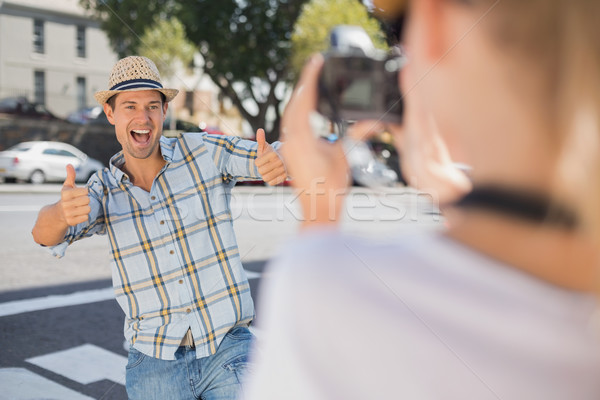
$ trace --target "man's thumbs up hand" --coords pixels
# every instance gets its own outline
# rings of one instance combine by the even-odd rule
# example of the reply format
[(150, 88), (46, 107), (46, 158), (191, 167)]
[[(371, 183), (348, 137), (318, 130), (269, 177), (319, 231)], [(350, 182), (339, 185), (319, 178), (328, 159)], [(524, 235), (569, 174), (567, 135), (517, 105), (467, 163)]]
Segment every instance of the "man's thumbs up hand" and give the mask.
[(73, 226), (88, 220), (88, 216), (91, 210), (89, 204), (88, 189), (85, 187), (79, 188), (75, 185), (76, 175), (74, 167), (70, 164), (66, 166), (67, 176), (64, 182), (61, 192), (61, 199), (60, 201), (63, 219), (68, 226)]
[(282, 159), (274, 150), (271, 145), (266, 142), (264, 129), (257, 129), (256, 138), (258, 145), (257, 152), (257, 156), (255, 163), (261, 176), (266, 183), (273, 186), (283, 182), (287, 177), (286, 169)]
[(257, 144), (258, 142), (257, 156), (260, 157), (267, 151), (270, 146), (266, 141), (265, 133), (263, 129), (258, 129), (257, 131), (256, 138)]
[(76, 173), (74, 168), (73, 165), (69, 164), (66, 167), (67, 174), (67, 178), (65, 180), (63, 184), (63, 188), (75, 188)]

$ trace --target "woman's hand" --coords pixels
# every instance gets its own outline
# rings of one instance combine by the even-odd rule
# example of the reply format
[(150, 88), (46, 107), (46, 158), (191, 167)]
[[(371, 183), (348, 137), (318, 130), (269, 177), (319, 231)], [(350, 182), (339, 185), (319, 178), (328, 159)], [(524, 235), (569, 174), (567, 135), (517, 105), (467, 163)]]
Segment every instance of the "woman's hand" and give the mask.
[(442, 206), (450, 204), (459, 199), (471, 190), (472, 186), (465, 172), (458, 168), (451, 158), (446, 145), (438, 131), (435, 121), (431, 115), (424, 114), (413, 117), (419, 119), (417, 121), (407, 118), (404, 126), (388, 126), (389, 130), (394, 136), (397, 149), (401, 155), (401, 169), (405, 180), (410, 186), (432, 195), (437, 202)]
[(326, 225), (336, 225), (340, 217), (349, 181), (349, 169), (340, 143), (330, 143), (316, 136), (312, 129), (310, 122), (311, 114), (315, 112), (318, 99), (318, 79), (323, 63), (322, 55), (315, 55), (304, 68), (291, 99), (284, 112), (281, 125), (284, 144), (281, 150), (292, 184), (299, 192), (299, 198), (304, 217), (303, 226)]
[(405, 94), (404, 121), (402, 126), (392, 125), (388, 126), (389, 131), (393, 134), (396, 146), (401, 156), (401, 169), (406, 182), (411, 186), (425, 192), (430, 193), (441, 206), (452, 203), (460, 198), (472, 189), (472, 184), (465, 172), (458, 168), (452, 159), (442, 134), (440, 133), (434, 118), (427, 108), (427, 102), (420, 95), (418, 84), (414, 87), (408, 87), (407, 82), (420, 82), (410, 77), (413, 72), (410, 62), (401, 70), (400, 79), (402, 83), (402, 89)]

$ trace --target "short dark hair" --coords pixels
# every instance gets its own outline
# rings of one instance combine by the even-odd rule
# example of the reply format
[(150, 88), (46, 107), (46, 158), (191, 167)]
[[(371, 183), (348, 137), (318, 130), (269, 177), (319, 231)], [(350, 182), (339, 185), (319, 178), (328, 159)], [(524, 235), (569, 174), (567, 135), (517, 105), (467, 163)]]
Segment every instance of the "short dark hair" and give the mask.
[[(116, 98), (118, 94), (118, 93), (109, 98), (106, 102), (111, 108), (113, 111), (115, 107)], [(166, 96), (161, 92), (159, 92), (159, 93), (161, 97), (161, 101), (162, 105), (164, 105), (166, 101)]]

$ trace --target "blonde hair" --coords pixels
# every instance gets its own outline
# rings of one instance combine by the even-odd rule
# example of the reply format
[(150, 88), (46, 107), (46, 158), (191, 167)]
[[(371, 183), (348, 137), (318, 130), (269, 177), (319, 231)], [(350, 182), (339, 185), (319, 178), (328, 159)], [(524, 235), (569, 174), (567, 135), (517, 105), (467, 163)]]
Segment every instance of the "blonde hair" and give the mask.
[(568, 201), (576, 206), (584, 229), (592, 233), (600, 249), (600, 22), (600, 0), (463, 0), (467, 4), (480, 8), (482, 13), (488, 11), (485, 23), (495, 41), (512, 56), (516, 51), (520, 63), (523, 59), (535, 68), (537, 73), (543, 74), (544, 84), (543, 95), (548, 116), (556, 128), (557, 137), (550, 138), (559, 142), (562, 156), (562, 161), (557, 172), (557, 197)]
[(578, 178), (574, 189), (578, 195), (576, 199), (581, 211), (582, 219), (593, 234), (600, 249), (600, 39), (600, 25), (597, 20), (600, 15), (600, 3), (596, 0), (565, 0), (565, 26), (562, 47), (564, 51), (561, 68), (561, 125), (568, 134), (563, 160), (563, 170), (569, 171), (570, 166), (574, 165), (578, 169), (563, 177), (563, 179)]

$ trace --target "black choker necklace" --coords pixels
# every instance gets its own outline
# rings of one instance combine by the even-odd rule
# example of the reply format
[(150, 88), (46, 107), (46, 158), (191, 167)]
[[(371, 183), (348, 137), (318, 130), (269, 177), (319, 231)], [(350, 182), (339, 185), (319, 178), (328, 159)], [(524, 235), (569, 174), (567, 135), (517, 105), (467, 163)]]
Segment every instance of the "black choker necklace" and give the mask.
[(568, 230), (573, 229), (577, 226), (577, 218), (575, 213), (570, 209), (552, 201), (546, 196), (530, 192), (517, 191), (503, 188), (491, 187), (475, 187), (472, 191), (454, 204), (462, 208), (478, 208), (509, 215), (518, 218), (541, 224), (549, 224), (561, 227)]

